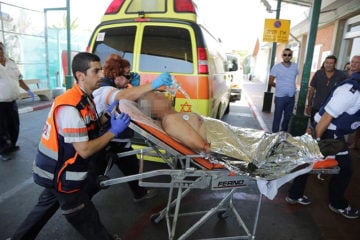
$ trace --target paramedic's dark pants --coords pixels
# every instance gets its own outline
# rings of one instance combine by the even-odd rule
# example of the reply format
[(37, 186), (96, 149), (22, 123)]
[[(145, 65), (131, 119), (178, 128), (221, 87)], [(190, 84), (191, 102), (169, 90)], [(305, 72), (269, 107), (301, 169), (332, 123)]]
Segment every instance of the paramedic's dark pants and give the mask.
[[(15, 146), (18, 139), (19, 133), (19, 128), (20, 124), (18, 111), (18, 107), (16, 101), (11, 101), (13, 102), (0, 102), (0, 115), (1, 113), (0, 122), (0, 132), (1, 140), (0, 145), (1, 143), (0, 149), (4, 149)], [(5, 146), (6, 142), (5, 144), (6, 139), (10, 140), (11, 144), (10, 146)]]
[[(123, 173), (126, 176), (137, 174), (139, 173), (139, 161), (136, 155), (133, 155), (122, 158), (118, 158), (115, 163), (118, 167)], [(145, 195), (146, 193), (146, 189), (138, 185), (138, 181), (136, 180), (128, 182), (130, 188), (134, 196), (134, 198), (139, 198)], [(122, 147), (121, 152), (130, 151), (134, 149), (130, 148), (123, 148)]]
[[(100, 221), (98, 213), (90, 199), (99, 191), (97, 184), (97, 177), (104, 168), (103, 161), (94, 163), (90, 167), (90, 168), (86, 184), (82, 190), (72, 194), (63, 194), (58, 192), (54, 189), (44, 189), (40, 195), (38, 202), (27, 217), (15, 232), (11, 239), (15, 240), (19, 239), (24, 240), (30, 240), (35, 239), (38, 234), (51, 217), (55, 214), (60, 205), (64, 215), (77, 231), (86, 239), (112, 239)], [(79, 211), (71, 211), (75, 208)]]
[[(347, 155), (336, 155), (336, 159), (340, 168), (339, 174), (332, 175), (329, 184), (329, 202), (334, 208), (341, 209), (348, 207), (348, 201), (344, 198), (345, 192), (348, 186), (351, 179), (352, 173), (352, 161), (350, 155), (346, 154)], [(307, 180), (308, 174), (302, 175), (294, 179), (294, 181), (290, 189), (289, 188), (288, 196), (293, 199), (297, 199), (303, 196)], [(324, 134), (322, 139), (329, 138), (333, 138), (333, 132), (328, 130)], [(345, 148), (347, 148), (342, 151), (349, 151), (345, 143)]]

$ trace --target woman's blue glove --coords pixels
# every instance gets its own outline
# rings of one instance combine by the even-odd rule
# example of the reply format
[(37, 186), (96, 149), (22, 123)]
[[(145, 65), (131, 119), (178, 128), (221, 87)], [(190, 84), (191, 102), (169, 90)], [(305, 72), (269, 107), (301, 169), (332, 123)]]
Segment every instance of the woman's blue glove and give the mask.
[(27, 90), (28, 95), (31, 97), (33, 102), (35, 101), (35, 96), (33, 92), (29, 89), (30, 90)]
[(111, 115), (111, 126), (109, 130), (111, 132), (116, 136), (114, 137), (116, 137), (127, 128), (130, 122), (130, 118), (128, 114), (122, 113), (116, 117), (116, 113), (114, 111)]
[(171, 75), (168, 72), (164, 72), (154, 80), (152, 82), (152, 88), (155, 89), (156, 89), (164, 85), (165, 86), (171, 86), (172, 84), (172, 79)]
[(140, 84), (140, 75), (138, 73), (132, 72), (129, 74), (131, 75), (131, 79), (130, 84), (133, 86), (139, 86)]

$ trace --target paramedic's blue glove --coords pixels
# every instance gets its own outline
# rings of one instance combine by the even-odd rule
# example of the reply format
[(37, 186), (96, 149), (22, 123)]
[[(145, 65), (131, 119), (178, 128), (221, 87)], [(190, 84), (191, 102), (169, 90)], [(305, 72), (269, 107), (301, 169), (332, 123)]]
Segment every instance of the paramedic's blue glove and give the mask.
[(112, 111), (113, 113), (114, 108), (116, 108), (119, 103), (119, 100), (115, 100), (107, 109), (106, 111), (111, 115)]
[(129, 74), (131, 75), (131, 79), (130, 84), (133, 86), (139, 86), (140, 84), (140, 75), (138, 73), (132, 72)]
[(35, 96), (33, 92), (29, 89), (30, 90), (27, 90), (28, 95), (31, 97), (33, 102), (35, 101)]
[(154, 80), (152, 82), (152, 88), (155, 89), (156, 89), (162, 86), (171, 86), (172, 84), (172, 78), (170, 74), (166, 72), (164, 72)]
[(111, 128), (108, 130), (111, 132), (115, 135), (115, 137), (117, 136), (127, 128), (130, 122), (130, 118), (128, 114), (122, 113), (119, 115), (115, 112), (111, 114)]

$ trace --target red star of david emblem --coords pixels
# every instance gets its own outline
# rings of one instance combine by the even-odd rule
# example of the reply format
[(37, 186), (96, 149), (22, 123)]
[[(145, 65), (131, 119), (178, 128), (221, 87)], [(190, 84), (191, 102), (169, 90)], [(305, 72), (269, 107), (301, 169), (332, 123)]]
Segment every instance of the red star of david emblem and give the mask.
[(191, 112), (191, 109), (192, 105), (190, 104), (188, 104), (188, 102), (183, 103), (185, 104), (180, 104), (181, 107), (180, 112)]

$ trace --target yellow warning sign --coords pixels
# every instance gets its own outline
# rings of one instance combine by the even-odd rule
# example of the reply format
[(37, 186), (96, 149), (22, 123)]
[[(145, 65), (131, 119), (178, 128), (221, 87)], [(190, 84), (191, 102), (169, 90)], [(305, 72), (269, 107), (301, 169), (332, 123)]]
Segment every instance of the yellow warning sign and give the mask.
[(288, 41), (289, 36), (290, 32), (290, 20), (278, 19), (265, 19), (264, 31), (263, 36), (263, 41), (266, 42), (270, 42), (287, 43)]

